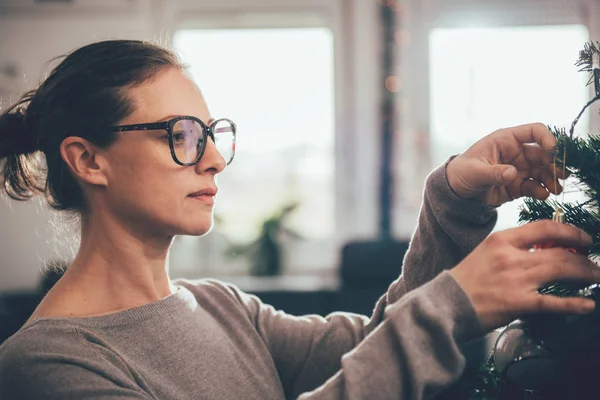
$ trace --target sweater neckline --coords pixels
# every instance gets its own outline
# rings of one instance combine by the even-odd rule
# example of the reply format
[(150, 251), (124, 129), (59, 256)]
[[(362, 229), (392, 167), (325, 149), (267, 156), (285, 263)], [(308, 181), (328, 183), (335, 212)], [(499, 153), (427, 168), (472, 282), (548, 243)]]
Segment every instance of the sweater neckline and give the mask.
[(44, 317), (36, 318), (23, 325), (23, 329), (35, 324), (44, 322), (57, 323), (63, 323), (67, 322), (76, 324), (81, 326), (98, 327), (102, 327), (124, 325), (166, 315), (184, 313), (187, 311), (193, 311), (198, 305), (194, 295), (183, 285), (173, 284), (177, 289), (177, 291), (161, 299), (156, 301), (113, 313), (99, 316), (79, 317)]

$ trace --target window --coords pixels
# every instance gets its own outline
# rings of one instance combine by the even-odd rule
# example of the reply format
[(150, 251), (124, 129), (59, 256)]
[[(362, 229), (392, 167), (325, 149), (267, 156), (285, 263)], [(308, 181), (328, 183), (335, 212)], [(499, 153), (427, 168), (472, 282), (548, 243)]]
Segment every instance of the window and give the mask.
[[(573, 120), (589, 98), (589, 89), (585, 86), (588, 76), (578, 72), (574, 64), (583, 45), (588, 39), (588, 30), (582, 25), (563, 25), (493, 28), (437, 28), (430, 32), (430, 100), (431, 152), (433, 165), (438, 165), (444, 162), (449, 156), (460, 152), (480, 138), (496, 129), (532, 122), (542, 122), (548, 125), (569, 128)], [(514, 201), (499, 208), (498, 230), (516, 226), (521, 201)], [(576, 129), (578, 135), (588, 134), (589, 116), (580, 120)]]
[[(223, 263), (232, 264), (223, 258), (229, 243), (245, 243), (255, 238), (263, 220), (291, 202), (299, 202), (299, 207), (290, 217), (289, 226), (303, 238), (290, 241), (290, 246), (301, 246), (305, 251), (295, 251), (290, 268), (320, 268), (333, 265), (336, 250), (333, 239), (335, 231), (334, 188), (334, 91), (333, 38), (330, 29), (319, 27), (278, 29), (183, 29), (175, 33), (173, 43), (203, 93), (213, 117), (231, 118), (238, 125), (238, 137), (235, 161), (218, 177), (220, 190), (216, 208), (217, 223), (214, 232), (199, 241), (204, 244), (201, 260), (205, 271), (217, 270)], [(194, 242), (191, 238), (181, 238), (182, 242)]]

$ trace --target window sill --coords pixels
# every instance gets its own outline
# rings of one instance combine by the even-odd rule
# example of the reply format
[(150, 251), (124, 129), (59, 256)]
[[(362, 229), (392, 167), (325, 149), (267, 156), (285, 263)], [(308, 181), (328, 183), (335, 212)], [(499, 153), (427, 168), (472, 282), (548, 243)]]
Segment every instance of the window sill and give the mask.
[(265, 292), (333, 292), (338, 291), (341, 285), (339, 277), (332, 274), (326, 275), (282, 275), (269, 277), (253, 276), (212, 276), (212, 277), (235, 285), (243, 291), (252, 293)]

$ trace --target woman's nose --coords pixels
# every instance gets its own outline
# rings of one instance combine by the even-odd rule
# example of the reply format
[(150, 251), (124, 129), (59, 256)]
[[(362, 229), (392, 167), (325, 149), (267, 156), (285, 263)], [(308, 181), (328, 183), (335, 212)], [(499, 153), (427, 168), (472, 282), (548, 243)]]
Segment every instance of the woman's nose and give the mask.
[(215, 144), (212, 139), (208, 138), (208, 139), (204, 153), (199, 161), (196, 165), (198, 172), (212, 172), (216, 174), (221, 172), (226, 166), (226, 161), (218, 150)]

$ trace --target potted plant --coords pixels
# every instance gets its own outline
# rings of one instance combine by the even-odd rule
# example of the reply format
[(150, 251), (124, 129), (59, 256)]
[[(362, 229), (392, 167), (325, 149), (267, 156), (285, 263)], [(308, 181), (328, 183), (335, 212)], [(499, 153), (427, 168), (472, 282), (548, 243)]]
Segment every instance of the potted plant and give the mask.
[(255, 276), (275, 276), (280, 274), (283, 266), (283, 241), (284, 237), (288, 237), (296, 239), (302, 238), (299, 234), (285, 226), (286, 221), (299, 205), (296, 201), (283, 206), (262, 222), (259, 230), (259, 234), (257, 238), (249, 244), (237, 245), (231, 245), (227, 253), (228, 256), (232, 257), (247, 256), (250, 260), (250, 273)]

